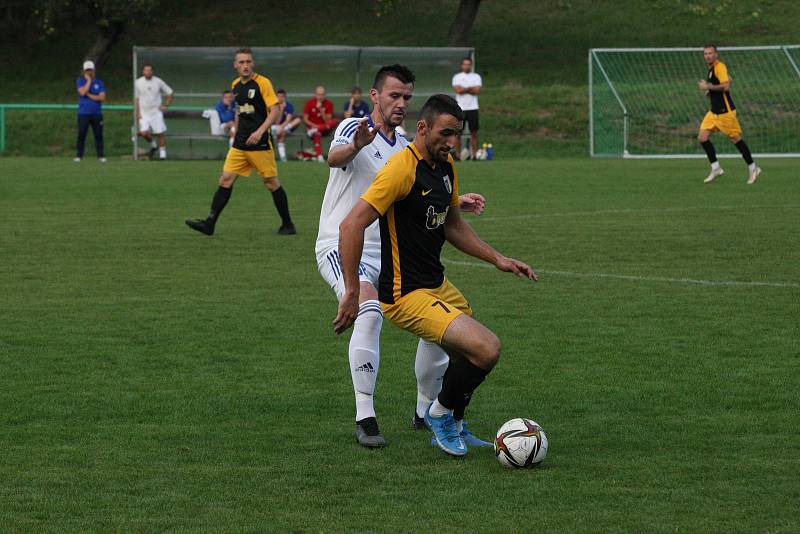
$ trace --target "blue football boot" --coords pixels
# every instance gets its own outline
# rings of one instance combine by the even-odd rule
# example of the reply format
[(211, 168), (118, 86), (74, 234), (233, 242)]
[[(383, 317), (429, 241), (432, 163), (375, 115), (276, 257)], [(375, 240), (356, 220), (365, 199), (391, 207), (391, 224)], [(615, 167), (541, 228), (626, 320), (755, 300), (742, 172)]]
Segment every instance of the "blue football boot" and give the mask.
[(431, 417), (429, 408), (425, 415), (425, 422), (429, 425), (434, 436), (434, 444), (446, 453), (453, 456), (464, 456), (467, 452), (467, 447), (464, 441), (456, 429), (456, 424), (452, 414), (448, 413), (440, 417)]

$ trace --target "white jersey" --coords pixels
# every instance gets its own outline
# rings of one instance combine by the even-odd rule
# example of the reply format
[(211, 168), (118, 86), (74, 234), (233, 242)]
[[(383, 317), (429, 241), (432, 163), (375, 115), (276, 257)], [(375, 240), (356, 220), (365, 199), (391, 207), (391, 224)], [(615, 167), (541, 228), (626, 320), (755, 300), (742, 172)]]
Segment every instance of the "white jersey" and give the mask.
[[(373, 182), (378, 171), (384, 166), (391, 156), (402, 150), (409, 144), (405, 137), (396, 134), (393, 143), (380, 132), (370, 144), (362, 148), (353, 160), (345, 168), (331, 168), (321, 210), (318, 235), (315, 250), (318, 257), (330, 249), (338, 247), (339, 237), (339, 225), (352, 209)], [(331, 143), (331, 148), (351, 143), (358, 124), (362, 119), (350, 118), (342, 121), (338, 127)], [(364, 237), (364, 252), (380, 250), (381, 245), (379, 223), (377, 220), (366, 229)], [(372, 118), (368, 117), (368, 125), (373, 126)]]
[(158, 112), (162, 102), (162, 95), (172, 95), (173, 91), (163, 80), (156, 76), (152, 76), (149, 80), (143, 76), (135, 80), (135, 95), (139, 100), (139, 109), (142, 116), (152, 115)]
[[(470, 73), (459, 72), (453, 76), (452, 85), (454, 87), (458, 85), (465, 88), (476, 87), (474, 86), (482, 87), (482, 80), (480, 75), (474, 72)], [(455, 96), (457, 102), (463, 111), (476, 110), (479, 108), (478, 103), (478, 96), (468, 93), (462, 93)]]

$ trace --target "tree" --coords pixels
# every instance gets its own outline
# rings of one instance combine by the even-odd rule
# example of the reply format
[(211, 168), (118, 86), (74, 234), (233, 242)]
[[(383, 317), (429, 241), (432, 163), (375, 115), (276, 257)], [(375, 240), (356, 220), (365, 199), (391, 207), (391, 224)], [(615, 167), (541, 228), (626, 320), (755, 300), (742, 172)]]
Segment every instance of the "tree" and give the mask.
[(467, 46), (470, 33), (479, 9), (481, 0), (460, 0), (456, 16), (450, 27), (448, 35), (448, 46), (459, 47)]
[(37, 0), (33, 7), (33, 14), (40, 22), (43, 38), (54, 34), (61, 29), (70, 29), (89, 20), (95, 26), (97, 33), (96, 39), (86, 53), (86, 57), (101, 65), (106, 61), (113, 46), (120, 38), (132, 22), (149, 17), (158, 6), (160, 0)]

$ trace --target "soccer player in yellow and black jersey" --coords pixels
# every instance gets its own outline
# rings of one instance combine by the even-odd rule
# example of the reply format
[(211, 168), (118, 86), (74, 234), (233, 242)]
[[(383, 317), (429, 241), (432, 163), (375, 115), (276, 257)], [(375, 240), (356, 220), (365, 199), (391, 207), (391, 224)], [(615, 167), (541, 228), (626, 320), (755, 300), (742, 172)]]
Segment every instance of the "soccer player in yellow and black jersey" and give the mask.
[(711, 170), (704, 182), (709, 184), (724, 173), (717, 159), (715, 149), (709, 138), (712, 133), (719, 131), (727, 135), (741, 153), (743, 158), (748, 165), (748, 184), (753, 184), (762, 171), (754, 162), (748, 146), (741, 137), (742, 130), (737, 118), (736, 108), (730, 94), (730, 86), (731, 82), (726, 65), (719, 61), (717, 47), (713, 45), (704, 46), (704, 58), (709, 67), (707, 79), (698, 81), (699, 88), (709, 97), (711, 109), (705, 116), (700, 126), (698, 140), (705, 151), (711, 164)]
[(259, 173), (267, 189), (271, 191), (274, 203), (282, 221), (278, 233), (283, 235), (296, 234), (289, 212), (287, 196), (277, 177), (276, 159), (270, 134), (272, 125), (278, 121), (281, 113), (277, 97), (269, 79), (255, 72), (252, 51), (248, 48), (240, 48), (235, 52), (234, 67), (240, 76), (231, 84), (237, 107), (234, 142), (227, 155), (219, 182), (219, 186), (213, 198), (210, 212), (207, 218), (202, 220), (189, 219), (185, 221), (189, 227), (207, 235), (213, 235), (218, 218), (230, 198), (233, 186), (238, 176), (249, 176), (254, 168)]
[(424, 416), (434, 434), (434, 444), (452, 456), (463, 456), (468, 451), (459, 427), (472, 394), (499, 360), (501, 343), (493, 332), (473, 318), (470, 305), (460, 291), (446, 279), (440, 256), (445, 240), (463, 252), (492, 264), (501, 270), (534, 280), (538, 279), (532, 268), (524, 263), (504, 256), (483, 241), (460, 216), (457, 173), (450, 153), (460, 135), (464, 114), (454, 99), (447, 95), (434, 95), (422, 106), (414, 142), (391, 158), (376, 176), (374, 181), (339, 227), (339, 251), (345, 288), (334, 324), (335, 332), (340, 333), (351, 326), (359, 314), (359, 283), (358, 266), (362, 253), (365, 229), (379, 217), (381, 234), (381, 265), (378, 294), (383, 314), (400, 327), (430, 342), (440, 345), (450, 355), (450, 363), (444, 377), (441, 391)]

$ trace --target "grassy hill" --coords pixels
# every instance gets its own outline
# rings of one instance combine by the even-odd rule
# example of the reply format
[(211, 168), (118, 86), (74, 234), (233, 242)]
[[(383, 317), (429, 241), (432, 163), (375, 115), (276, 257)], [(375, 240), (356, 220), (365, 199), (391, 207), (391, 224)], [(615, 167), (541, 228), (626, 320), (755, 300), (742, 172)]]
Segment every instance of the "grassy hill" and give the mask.
[[(615, 2), (593, 2), (589, 0), (552, 0), (523, 2), (495, 0), (483, 2), (469, 43), (476, 48), (477, 66), (486, 86), (482, 98), (484, 139), (495, 142), (499, 154), (575, 155), (586, 152), (586, 51), (593, 46), (697, 46), (707, 42), (729, 45), (797, 43), (796, 20), (800, 20), (800, 3), (789, 0), (764, 1), (754, 7), (751, 3), (719, 0), (712, 4), (695, 0), (622, 0)], [(290, 3), (244, 1), (236, 3), (236, 8), (217, 2), (202, 0), (189, 3), (164, 3), (154, 20), (134, 23), (101, 70), (112, 103), (130, 103), (132, 45), (175, 46), (285, 46), (322, 44), (425, 46), (445, 46), (448, 28), (458, 3), (454, 0), (383, 1), (378, 8), (372, 1), (354, 0), (344, 4), (310, 0), (297, 9)], [(3, 34), (0, 55), (0, 94), (3, 101), (46, 102), (74, 102), (73, 81), (82, 58), (94, 38), (93, 29), (67, 28), (43, 41), (35, 31)], [(23, 118), (24, 112), (9, 113), (9, 140), (12, 153), (60, 153), (72, 145), (73, 117), (63, 113), (43, 120)], [(111, 151), (128, 150), (127, 116), (124, 127), (109, 126)]]

